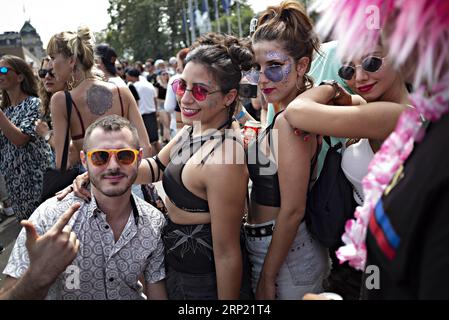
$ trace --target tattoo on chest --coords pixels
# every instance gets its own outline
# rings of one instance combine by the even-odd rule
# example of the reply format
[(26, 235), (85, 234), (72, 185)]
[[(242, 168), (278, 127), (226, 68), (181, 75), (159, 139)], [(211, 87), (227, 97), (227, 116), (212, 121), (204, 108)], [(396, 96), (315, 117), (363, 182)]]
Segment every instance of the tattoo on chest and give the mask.
[(112, 99), (113, 95), (108, 89), (102, 86), (97, 85), (93, 85), (88, 89), (86, 97), (87, 106), (92, 113), (96, 115), (101, 115), (105, 114), (108, 110), (112, 108)]

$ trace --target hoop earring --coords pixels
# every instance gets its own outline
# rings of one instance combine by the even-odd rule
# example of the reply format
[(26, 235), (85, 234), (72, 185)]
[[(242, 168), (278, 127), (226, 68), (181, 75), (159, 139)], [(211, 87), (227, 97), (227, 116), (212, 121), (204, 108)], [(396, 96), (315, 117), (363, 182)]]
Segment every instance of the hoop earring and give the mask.
[(75, 85), (76, 81), (75, 79), (73, 70), (72, 69), (71, 77), (69, 81), (67, 81), (67, 87), (69, 91), (73, 89)]

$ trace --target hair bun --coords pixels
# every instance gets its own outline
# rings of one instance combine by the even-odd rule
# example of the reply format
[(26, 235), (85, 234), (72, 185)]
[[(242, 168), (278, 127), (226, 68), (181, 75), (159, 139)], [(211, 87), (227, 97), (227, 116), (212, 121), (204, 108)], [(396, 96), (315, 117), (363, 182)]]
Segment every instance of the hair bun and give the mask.
[(92, 42), (94, 42), (94, 37), (92, 33), (89, 28), (90, 27), (84, 26), (80, 26), (77, 31), (77, 37), (81, 39), (81, 41)]
[(247, 71), (251, 69), (253, 65), (253, 55), (250, 49), (247, 47), (241, 45), (237, 39), (237, 42), (232, 42), (228, 48), (228, 53), (234, 65), (238, 66), (241, 72), (242, 71)]

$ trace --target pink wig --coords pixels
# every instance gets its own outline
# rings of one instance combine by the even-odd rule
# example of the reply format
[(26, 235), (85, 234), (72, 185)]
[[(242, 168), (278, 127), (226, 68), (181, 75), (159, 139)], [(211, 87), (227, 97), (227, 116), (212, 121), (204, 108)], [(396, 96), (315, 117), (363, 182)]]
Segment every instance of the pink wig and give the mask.
[(421, 116), (431, 121), (436, 121), (449, 110), (449, 0), (335, 0), (322, 2), (313, 8), (323, 13), (317, 25), (318, 32), (325, 36), (331, 33), (339, 42), (339, 55), (349, 58), (358, 56), (374, 48), (381, 37), (389, 46), (389, 55), (397, 67), (406, 65), (408, 69), (413, 68), (414, 83), (415, 91), (410, 98), (414, 108), (408, 108), (401, 116), (394, 131), (384, 142), (381, 148), (375, 155), (369, 166), (369, 172), (363, 181), (365, 198), (364, 205), (357, 208), (353, 219), (346, 223), (345, 233), (342, 238), (345, 244), (336, 253), (341, 262), (349, 261), (350, 265), (358, 269), (363, 269), (366, 261), (366, 250), (365, 241), (367, 228), (375, 206), (394, 175), (411, 153), (415, 142), (419, 142), (424, 137)]

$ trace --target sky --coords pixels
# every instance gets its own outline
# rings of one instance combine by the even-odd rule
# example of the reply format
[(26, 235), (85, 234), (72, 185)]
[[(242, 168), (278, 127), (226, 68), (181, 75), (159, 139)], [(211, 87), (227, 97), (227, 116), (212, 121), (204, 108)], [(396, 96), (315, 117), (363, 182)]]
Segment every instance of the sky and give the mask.
[[(26, 20), (29, 20), (40, 36), (45, 48), (51, 36), (57, 32), (73, 30), (74, 32), (81, 25), (88, 25), (92, 31), (97, 32), (106, 28), (110, 20), (107, 11), (109, 4), (108, 0), (7, 0), (1, 0), (0, 7), (2, 11), (2, 17), (0, 20), (0, 33), (7, 31), (19, 31)], [(268, 5), (280, 3), (282, 0), (247, 0), (255, 12), (260, 12)]]

